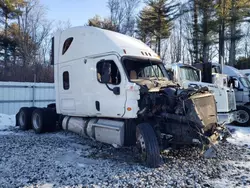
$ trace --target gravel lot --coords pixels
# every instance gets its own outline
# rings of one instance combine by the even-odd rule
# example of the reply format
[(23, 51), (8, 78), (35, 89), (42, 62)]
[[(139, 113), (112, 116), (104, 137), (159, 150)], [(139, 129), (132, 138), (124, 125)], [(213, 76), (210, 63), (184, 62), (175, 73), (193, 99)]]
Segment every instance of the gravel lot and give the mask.
[(63, 131), (56, 133), (50, 133), (37, 135), (31, 130), (24, 133), (16, 128), (12, 128), (0, 132), (0, 187), (8, 187), (12, 188), (17, 187), (99, 187), (200, 187), (250, 187), (250, 149), (246, 146), (237, 146), (227, 142), (218, 146), (219, 152), (217, 158), (213, 159), (204, 159), (198, 156), (195, 149), (189, 149), (174, 151), (170, 151), (165, 157), (165, 165), (157, 169), (146, 168), (138, 163), (131, 148), (116, 149), (107, 145), (84, 139), (77, 135)]

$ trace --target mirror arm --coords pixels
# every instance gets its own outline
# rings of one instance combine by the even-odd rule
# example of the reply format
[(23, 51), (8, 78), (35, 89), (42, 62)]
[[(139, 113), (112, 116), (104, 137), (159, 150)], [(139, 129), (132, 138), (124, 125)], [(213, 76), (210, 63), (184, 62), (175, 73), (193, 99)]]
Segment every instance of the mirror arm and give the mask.
[(107, 88), (111, 91), (113, 91), (113, 89), (109, 87), (107, 83), (105, 84)]
[(120, 95), (120, 88), (118, 87), (113, 88), (113, 89), (109, 87), (107, 83), (106, 84), (105, 83), (106, 87), (116, 95)]

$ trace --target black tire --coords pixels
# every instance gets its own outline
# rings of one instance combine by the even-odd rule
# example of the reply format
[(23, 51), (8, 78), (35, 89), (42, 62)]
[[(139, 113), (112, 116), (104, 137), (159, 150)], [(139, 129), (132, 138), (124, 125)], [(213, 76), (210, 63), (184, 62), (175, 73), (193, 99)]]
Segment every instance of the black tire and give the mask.
[(235, 121), (234, 123), (239, 126), (245, 126), (243, 127), (250, 126), (250, 109), (244, 106), (237, 106), (237, 111), (235, 115)]
[(45, 126), (47, 122), (46, 122), (44, 110), (40, 108), (39, 108), (35, 110), (34, 111), (32, 114), (32, 127), (35, 132), (35, 133), (40, 134), (45, 132), (46, 130)]
[(18, 118), (19, 114), (19, 111), (15, 116), (15, 126), (19, 126)]
[(159, 146), (156, 135), (151, 125), (147, 123), (143, 123), (136, 126), (136, 143), (140, 153), (141, 153), (141, 159), (147, 164), (145, 165), (152, 168), (156, 168), (159, 167), (162, 163), (162, 159), (161, 159)]
[(28, 130), (32, 128), (31, 120), (32, 112), (34, 111), (35, 107), (22, 107), (16, 115), (16, 125), (22, 130)]
[(52, 109), (46, 108), (37, 108), (32, 114), (32, 127), (35, 132), (35, 133), (40, 134), (46, 132), (52, 132), (56, 130), (56, 126), (57, 116), (56, 112)]

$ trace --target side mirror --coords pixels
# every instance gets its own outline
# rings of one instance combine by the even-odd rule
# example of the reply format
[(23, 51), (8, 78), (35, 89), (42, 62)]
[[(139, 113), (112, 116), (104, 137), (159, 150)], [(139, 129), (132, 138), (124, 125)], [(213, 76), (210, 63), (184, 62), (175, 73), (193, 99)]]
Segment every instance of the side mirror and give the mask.
[(170, 80), (173, 80), (174, 79), (174, 75), (173, 71), (169, 70), (167, 72)]
[(239, 84), (238, 80), (234, 80), (234, 88), (238, 88), (237, 89), (239, 88)]
[(106, 63), (106, 61), (103, 65), (101, 79), (101, 83), (107, 83), (105, 84), (109, 83), (111, 74), (111, 64), (110, 63)]
[(115, 87), (112, 89), (114, 94), (116, 95), (120, 95), (120, 87)]
[(202, 82), (202, 74), (200, 70), (198, 72), (199, 77), (199, 81)]

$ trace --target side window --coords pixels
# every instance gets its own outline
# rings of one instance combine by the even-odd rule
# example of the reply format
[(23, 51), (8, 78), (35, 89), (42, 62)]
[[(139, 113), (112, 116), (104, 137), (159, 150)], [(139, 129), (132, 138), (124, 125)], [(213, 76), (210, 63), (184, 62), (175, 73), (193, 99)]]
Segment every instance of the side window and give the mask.
[(62, 51), (62, 55), (64, 55), (69, 48), (71, 44), (73, 41), (73, 37), (69, 37), (71, 38), (66, 39), (64, 43)]
[(70, 88), (69, 81), (69, 73), (70, 72), (66, 71), (64, 72), (63, 73), (63, 86), (64, 90), (68, 90)]
[(54, 65), (54, 36), (51, 40), (51, 44), (50, 55), (50, 64), (53, 65)]
[(102, 81), (102, 76), (108, 72), (109, 74), (109, 82), (107, 83), (111, 84), (116, 85), (120, 84), (121, 80), (121, 76), (118, 68), (114, 61), (110, 60), (106, 60), (108, 61), (102, 61), (98, 62), (96, 67), (97, 71), (97, 79), (100, 83), (104, 83)]

